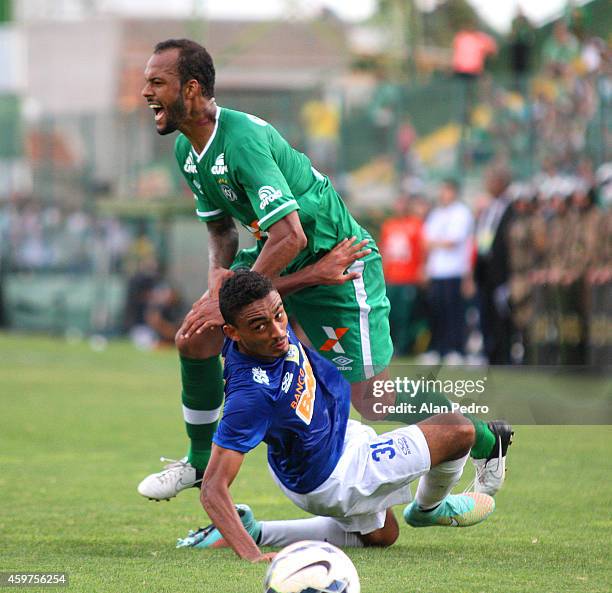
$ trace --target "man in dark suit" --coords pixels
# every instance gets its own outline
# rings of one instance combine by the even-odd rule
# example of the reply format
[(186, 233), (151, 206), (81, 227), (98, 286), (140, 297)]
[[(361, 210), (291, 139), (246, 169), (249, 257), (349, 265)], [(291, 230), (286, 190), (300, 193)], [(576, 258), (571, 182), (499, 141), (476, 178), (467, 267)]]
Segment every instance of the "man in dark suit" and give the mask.
[(508, 243), (508, 230), (512, 216), (512, 210), (507, 192), (511, 179), (511, 173), (504, 167), (497, 166), (488, 170), (485, 177), (486, 188), (491, 197), (491, 203), (477, 219), (476, 230), (477, 256), (475, 270), (475, 279), (479, 292), (481, 321), (486, 355), (490, 364), (509, 364), (511, 360), (511, 347), (513, 330), (509, 304), (509, 283), (510, 273)]

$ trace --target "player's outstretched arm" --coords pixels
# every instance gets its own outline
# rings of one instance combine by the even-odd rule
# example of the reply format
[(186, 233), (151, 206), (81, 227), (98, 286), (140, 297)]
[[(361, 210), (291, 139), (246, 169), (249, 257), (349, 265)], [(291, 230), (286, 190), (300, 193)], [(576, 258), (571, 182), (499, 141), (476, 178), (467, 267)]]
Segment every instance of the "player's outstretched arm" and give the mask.
[(239, 557), (252, 562), (269, 561), (275, 554), (262, 554), (258, 547), (245, 529), (236, 511), (233, 501), (229, 492), (229, 488), (239, 471), (245, 455), (239, 452), (223, 448), (213, 444), (212, 454), (203, 478), (200, 499), (213, 524), (219, 529), (225, 541), (236, 553)]
[(335, 285), (342, 284), (360, 277), (360, 273), (346, 271), (354, 262), (370, 254), (372, 250), (367, 248), (368, 238), (356, 243), (356, 237), (345, 238), (328, 253), (315, 263), (289, 275), (276, 278), (272, 282), (282, 297), (311, 286), (322, 285)]

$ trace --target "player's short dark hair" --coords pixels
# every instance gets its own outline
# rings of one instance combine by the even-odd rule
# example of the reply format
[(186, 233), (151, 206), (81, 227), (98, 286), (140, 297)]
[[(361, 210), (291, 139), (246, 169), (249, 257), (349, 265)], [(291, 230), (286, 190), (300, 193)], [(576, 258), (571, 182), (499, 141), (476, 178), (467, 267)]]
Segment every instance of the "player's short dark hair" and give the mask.
[(265, 297), (275, 289), (270, 279), (256, 272), (246, 269), (240, 269), (231, 277), (224, 282), (219, 293), (219, 304), (221, 313), (226, 323), (234, 325), (237, 318), (240, 313), (244, 308), (252, 303)]
[(206, 49), (198, 43), (188, 39), (169, 39), (164, 41), (157, 43), (154, 49), (154, 53), (160, 53), (167, 50), (174, 49), (179, 49), (179, 56), (177, 61), (177, 65), (181, 86), (190, 80), (194, 79), (198, 81), (202, 87), (203, 95), (211, 98), (214, 96), (215, 76), (215, 70), (212, 58)]

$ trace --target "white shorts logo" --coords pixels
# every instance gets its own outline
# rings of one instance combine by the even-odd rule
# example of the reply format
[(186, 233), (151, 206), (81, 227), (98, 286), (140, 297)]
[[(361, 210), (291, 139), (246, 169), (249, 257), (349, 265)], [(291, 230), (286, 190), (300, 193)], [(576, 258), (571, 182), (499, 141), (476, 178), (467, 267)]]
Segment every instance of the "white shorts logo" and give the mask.
[(257, 383), (262, 384), (269, 385), (269, 379), (266, 371), (257, 366), (252, 369), (253, 376), (253, 380)]
[(282, 191), (271, 186), (267, 185), (262, 187), (258, 190), (258, 194), (260, 201), (260, 209), (263, 210), (271, 203), (278, 198), (282, 197), (283, 194)]

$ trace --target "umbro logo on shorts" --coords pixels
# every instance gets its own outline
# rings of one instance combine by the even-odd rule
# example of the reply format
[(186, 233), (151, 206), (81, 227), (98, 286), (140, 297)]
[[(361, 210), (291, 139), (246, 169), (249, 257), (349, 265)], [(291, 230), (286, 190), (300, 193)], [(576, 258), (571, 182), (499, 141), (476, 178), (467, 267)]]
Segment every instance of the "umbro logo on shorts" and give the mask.
[(347, 333), (349, 328), (343, 327), (334, 329), (330, 326), (322, 326), (323, 330), (329, 339), (321, 346), (319, 350), (324, 352), (331, 351), (342, 354), (346, 352), (340, 344), (340, 339)]

